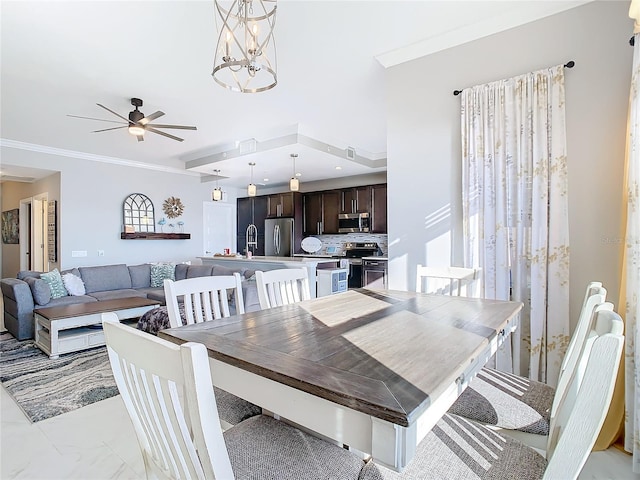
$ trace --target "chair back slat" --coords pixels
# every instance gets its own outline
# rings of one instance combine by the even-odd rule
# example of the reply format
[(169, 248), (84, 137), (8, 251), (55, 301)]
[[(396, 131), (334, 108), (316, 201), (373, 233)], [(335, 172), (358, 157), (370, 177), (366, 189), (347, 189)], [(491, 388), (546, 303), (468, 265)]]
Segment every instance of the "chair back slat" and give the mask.
[(456, 296), (467, 296), (469, 293), (469, 287), (479, 276), (479, 269), (458, 267), (430, 267), (418, 264), (416, 271), (416, 292)]
[(206, 276), (176, 281), (164, 280), (165, 298), (171, 327), (177, 327), (183, 324), (180, 316), (179, 303), (182, 298), (186, 323), (187, 325), (231, 316), (229, 296), (233, 294), (237, 314), (245, 313), (241, 279), (237, 272), (232, 275), (224, 276)]
[(573, 398), (577, 395), (587, 359), (583, 354), (584, 346), (590, 332), (595, 326), (595, 320), (598, 310), (613, 310), (613, 304), (606, 302), (606, 289), (596, 286), (588, 288), (574, 333), (571, 338), (561, 366), (551, 411), (552, 417), (557, 410), (562, 398)]
[(203, 472), (201, 467), (197, 461), (197, 456), (190, 438), (189, 429), (184, 420), (181, 409), (176, 385), (172, 382), (161, 379), (156, 375), (136, 370), (135, 366), (128, 364), (124, 362), (131, 390), (137, 394), (133, 396), (143, 427), (149, 436), (154, 459), (164, 470), (172, 472), (177, 477), (189, 477), (202, 478)]
[(147, 477), (172, 479), (183, 478), (209, 479), (216, 478), (234, 478), (220, 425), (206, 348), (201, 344), (188, 343), (178, 346), (149, 334), (119, 323), (116, 314), (103, 314), (103, 325), (109, 358), (116, 383), (132, 422), (142, 451)]
[(308, 274), (306, 268), (281, 269), (266, 271), (256, 271), (256, 279), (259, 301), (262, 309), (271, 308), (277, 306), (286, 305), (299, 302), (310, 298), (310, 292)]

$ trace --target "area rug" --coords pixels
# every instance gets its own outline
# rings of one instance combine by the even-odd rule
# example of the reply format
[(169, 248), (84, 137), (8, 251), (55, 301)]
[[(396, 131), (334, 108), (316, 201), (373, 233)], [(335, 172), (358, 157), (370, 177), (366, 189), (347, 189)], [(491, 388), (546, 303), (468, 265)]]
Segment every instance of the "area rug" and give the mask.
[(0, 381), (32, 422), (36, 422), (50, 418), (117, 395), (118, 391), (110, 367), (106, 347), (99, 347), (83, 351), (61, 355), (58, 359), (51, 359), (34, 345), (34, 341), (18, 341), (9, 333), (3, 331), (0, 335)]

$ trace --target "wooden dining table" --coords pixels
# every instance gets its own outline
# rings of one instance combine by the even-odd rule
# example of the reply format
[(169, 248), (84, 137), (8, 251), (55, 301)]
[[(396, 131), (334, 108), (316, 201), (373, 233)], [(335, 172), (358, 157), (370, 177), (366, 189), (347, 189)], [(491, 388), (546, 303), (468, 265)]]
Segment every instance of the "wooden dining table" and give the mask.
[(404, 291), (355, 289), (343, 293), (203, 323), (159, 331), (159, 336), (178, 344), (191, 341), (204, 344), (208, 350), (214, 385), (260, 406), (267, 411), (330, 440), (372, 456), (373, 460), (399, 472), (413, 459), (417, 446), (517, 325), (522, 303), (515, 302), (424, 294)]

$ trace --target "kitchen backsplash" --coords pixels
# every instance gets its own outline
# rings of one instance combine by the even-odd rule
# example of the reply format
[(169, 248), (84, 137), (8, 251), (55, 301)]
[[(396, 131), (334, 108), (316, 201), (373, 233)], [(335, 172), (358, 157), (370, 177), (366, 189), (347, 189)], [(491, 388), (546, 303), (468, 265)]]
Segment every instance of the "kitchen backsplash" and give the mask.
[(322, 246), (318, 254), (326, 254), (327, 247), (336, 247), (337, 251), (334, 253), (337, 255), (342, 254), (344, 246), (347, 242), (376, 242), (382, 251), (382, 255), (386, 257), (388, 250), (388, 242), (386, 234), (377, 234), (355, 233), (350, 234), (324, 235), (315, 235), (313, 236), (321, 240)]

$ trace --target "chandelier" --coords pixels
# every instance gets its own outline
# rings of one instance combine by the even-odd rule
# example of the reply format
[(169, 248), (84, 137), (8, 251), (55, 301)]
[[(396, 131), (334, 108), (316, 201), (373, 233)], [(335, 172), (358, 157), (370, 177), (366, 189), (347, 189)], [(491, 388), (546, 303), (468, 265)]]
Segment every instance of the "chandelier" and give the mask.
[(273, 33), (276, 15), (276, 0), (234, 0), (228, 9), (224, 8), (219, 0), (215, 0), (216, 19), (221, 22), (218, 29), (219, 33), (215, 55), (212, 76), (219, 85), (231, 90), (246, 93), (254, 93), (269, 90), (277, 84), (277, 69), (275, 42)]

